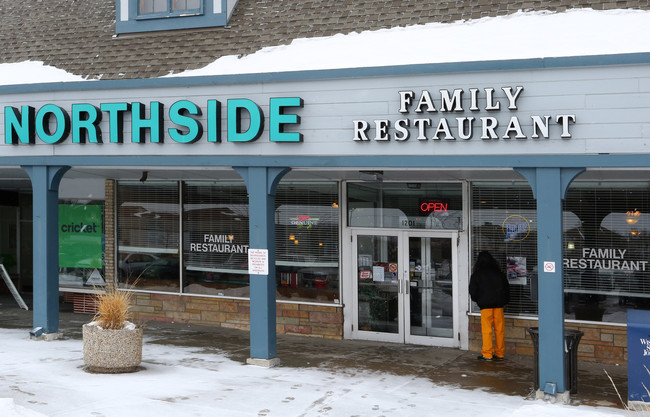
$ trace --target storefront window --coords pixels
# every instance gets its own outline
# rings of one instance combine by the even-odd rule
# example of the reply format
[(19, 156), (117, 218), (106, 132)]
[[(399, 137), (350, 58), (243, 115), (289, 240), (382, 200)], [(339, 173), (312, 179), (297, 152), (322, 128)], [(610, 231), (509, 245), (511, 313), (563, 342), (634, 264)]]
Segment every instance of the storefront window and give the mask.
[(248, 197), (244, 181), (236, 182), (183, 182), (183, 261), (184, 265), (183, 292), (188, 293), (240, 297), (249, 297), (248, 253), (249, 236)]
[(329, 302), (336, 302), (339, 298), (339, 198), (337, 182), (281, 182), (277, 190), (275, 218), (276, 228), (276, 269), (277, 291), (279, 299)]
[[(471, 214), (473, 263), (481, 250), (488, 250), (499, 263), (503, 271), (507, 273), (510, 286), (510, 302), (506, 307), (506, 313), (512, 315), (537, 316), (537, 249), (536, 204), (528, 183), (472, 183), (472, 205)], [(472, 312), (479, 312), (478, 307), (472, 302)]]
[(70, 288), (91, 288), (105, 285), (104, 274), (104, 243), (103, 202), (73, 201), (61, 201), (58, 208), (59, 214), (59, 286)]
[[(650, 190), (646, 183), (574, 182), (568, 190), (563, 209), (563, 246), (564, 308), (566, 319), (619, 323), (626, 323), (626, 309), (650, 309), (650, 216)], [(507, 272), (511, 287), (511, 303), (505, 308), (508, 315), (537, 315), (536, 226), (535, 202), (527, 185), (473, 183), (472, 188), (472, 251), (475, 259), (480, 250), (489, 250)], [(473, 304), (471, 312), (478, 312), (478, 308)]]
[(564, 221), (565, 225), (564, 250), (565, 317), (570, 319), (626, 323), (626, 309), (650, 309), (650, 194), (647, 183), (574, 182), (569, 189), (565, 202)]
[(142, 289), (179, 292), (179, 187), (177, 182), (153, 182), (149, 183), (133, 182), (119, 182), (117, 197), (118, 279), (121, 285), (135, 286)]
[[(135, 285), (142, 289), (245, 298), (250, 296), (248, 265), (249, 233), (249, 204), (247, 190), (243, 181), (225, 182), (189, 181), (180, 183), (149, 183), (119, 182), (118, 191), (119, 281), (124, 284)], [(304, 301), (339, 302), (339, 215), (338, 182), (284, 182), (279, 185), (276, 196), (276, 274), (278, 299)], [(179, 263), (182, 263), (182, 286), (179, 287)], [(178, 237), (182, 229), (182, 242)]]
[(348, 226), (355, 227), (420, 229), (441, 229), (458, 230), (462, 229), (462, 185), (457, 183), (368, 183), (348, 183)]

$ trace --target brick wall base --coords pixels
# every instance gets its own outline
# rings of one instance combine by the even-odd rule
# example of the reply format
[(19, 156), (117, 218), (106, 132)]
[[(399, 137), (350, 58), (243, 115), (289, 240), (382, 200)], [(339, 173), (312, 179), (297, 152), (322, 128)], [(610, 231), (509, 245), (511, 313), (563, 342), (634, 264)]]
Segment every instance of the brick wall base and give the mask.
[[(134, 320), (175, 322), (208, 325), (246, 330), (250, 330), (250, 304), (248, 300), (239, 300), (151, 293), (136, 293), (132, 309)], [(286, 303), (276, 303), (276, 333), (281, 334), (296, 334), (333, 339), (343, 339), (343, 313), (341, 307)]]
[[(578, 360), (614, 364), (627, 364), (627, 328), (622, 326), (609, 326), (605, 324), (590, 324), (566, 323), (564, 328), (579, 330), (584, 332), (578, 348)], [(526, 328), (539, 326), (537, 320), (506, 318), (506, 354), (533, 355), (534, 350), (531, 338)], [(476, 316), (469, 316), (469, 338), (471, 351), (480, 351), (482, 342), (481, 332), (480, 317)]]

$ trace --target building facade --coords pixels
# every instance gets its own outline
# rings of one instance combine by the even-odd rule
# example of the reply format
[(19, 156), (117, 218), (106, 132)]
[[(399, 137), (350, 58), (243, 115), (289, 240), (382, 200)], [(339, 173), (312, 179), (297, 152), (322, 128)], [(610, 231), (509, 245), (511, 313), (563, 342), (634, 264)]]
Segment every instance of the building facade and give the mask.
[[(112, 64), (109, 79), (82, 82), (22, 84), (0, 87), (0, 168), (2, 175), (3, 262), (22, 291), (34, 293), (34, 328), (50, 334), (58, 331), (59, 293), (83, 312), (92, 293), (105, 284), (136, 292), (134, 311), (140, 319), (186, 322), (241, 328), (251, 331), (251, 358), (273, 361), (277, 333), (344, 339), (365, 339), (479, 350), (480, 342), (478, 308), (469, 301), (467, 287), (474, 260), (480, 250), (490, 250), (506, 272), (512, 289), (507, 312), (508, 353), (532, 354), (527, 327), (539, 327), (540, 388), (550, 384), (564, 392), (564, 366), (554, 359), (563, 355), (564, 327), (584, 330), (580, 359), (623, 364), (626, 357), (626, 309), (647, 309), (650, 296), (649, 221), (650, 54), (637, 54), (413, 65), (176, 78), (150, 78), (156, 74)], [(158, 11), (156, 3), (94, 1), (98, 11), (117, 16), (118, 25), (105, 29), (146, 52), (154, 39), (186, 35), (148, 22), (145, 36), (129, 34), (139, 21), (153, 22), (158, 13), (174, 15), (176, 1)], [(235, 5), (228, 2), (185, 2), (188, 10), (242, 30), (245, 12), (259, 3), (242, 1)], [(187, 33), (186, 41), (201, 35), (218, 37), (230, 28)], [(61, 67), (90, 76), (93, 60), (80, 69)], [(181, 63), (160, 64), (165, 71), (177, 71)], [(241, 40), (240, 50), (253, 47)]]

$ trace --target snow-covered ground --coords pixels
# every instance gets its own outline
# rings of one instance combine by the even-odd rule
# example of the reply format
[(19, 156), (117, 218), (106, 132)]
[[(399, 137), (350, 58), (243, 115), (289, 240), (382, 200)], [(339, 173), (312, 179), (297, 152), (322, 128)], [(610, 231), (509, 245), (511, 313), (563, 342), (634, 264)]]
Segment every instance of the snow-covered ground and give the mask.
[[(650, 11), (628, 10), (597, 11), (590, 9), (572, 9), (562, 13), (538, 12), (519, 12), (511, 15), (443, 24), (437, 23), (317, 38), (297, 39), (290, 44), (265, 48), (255, 53), (243, 57), (233, 56), (222, 57), (203, 68), (169, 76), (189, 76), (270, 72), (433, 63), (557, 57), (650, 52)], [(0, 85), (37, 83), (61, 81), (82, 81), (80, 77), (52, 67), (44, 66), (42, 62), (0, 63)]]
[(226, 417), (257, 416), (305, 417), (312, 416), (401, 416), (562, 417), (588, 417), (625, 416), (625, 411), (612, 408), (562, 405), (475, 390), (466, 390), (434, 385), (429, 379), (350, 369), (341, 370), (280, 367), (268, 369), (234, 362), (220, 353), (202, 353), (197, 349), (147, 343), (146, 338), (142, 364), (145, 369), (135, 373), (114, 375), (88, 374), (83, 369), (82, 344), (81, 340), (29, 341), (28, 330), (0, 329), (0, 417), (65, 417), (98, 416), (109, 417), (222, 416)]

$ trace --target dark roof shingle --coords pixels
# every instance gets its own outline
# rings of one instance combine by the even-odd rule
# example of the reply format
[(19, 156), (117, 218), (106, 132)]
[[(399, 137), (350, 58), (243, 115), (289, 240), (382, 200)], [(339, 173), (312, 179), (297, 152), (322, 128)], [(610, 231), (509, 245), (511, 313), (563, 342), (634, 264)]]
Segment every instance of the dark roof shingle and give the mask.
[(359, 0), (355, 1), (335, 0), (239, 0), (228, 26), (207, 29), (154, 32), (115, 36), (115, 0), (0, 0), (0, 62), (42, 61), (47, 64), (84, 77), (108, 79), (156, 77), (202, 67), (223, 56), (250, 54), (264, 47), (288, 44), (294, 39), (325, 36), (433, 22), (447, 22), (510, 14), (520, 10), (530, 11), (537, 10), (564, 11), (571, 8), (586, 7), (597, 9), (628, 8), (650, 10), (650, 0), (523, 0), (519, 1), (497, 0), (424, 1), (418, 0)]

